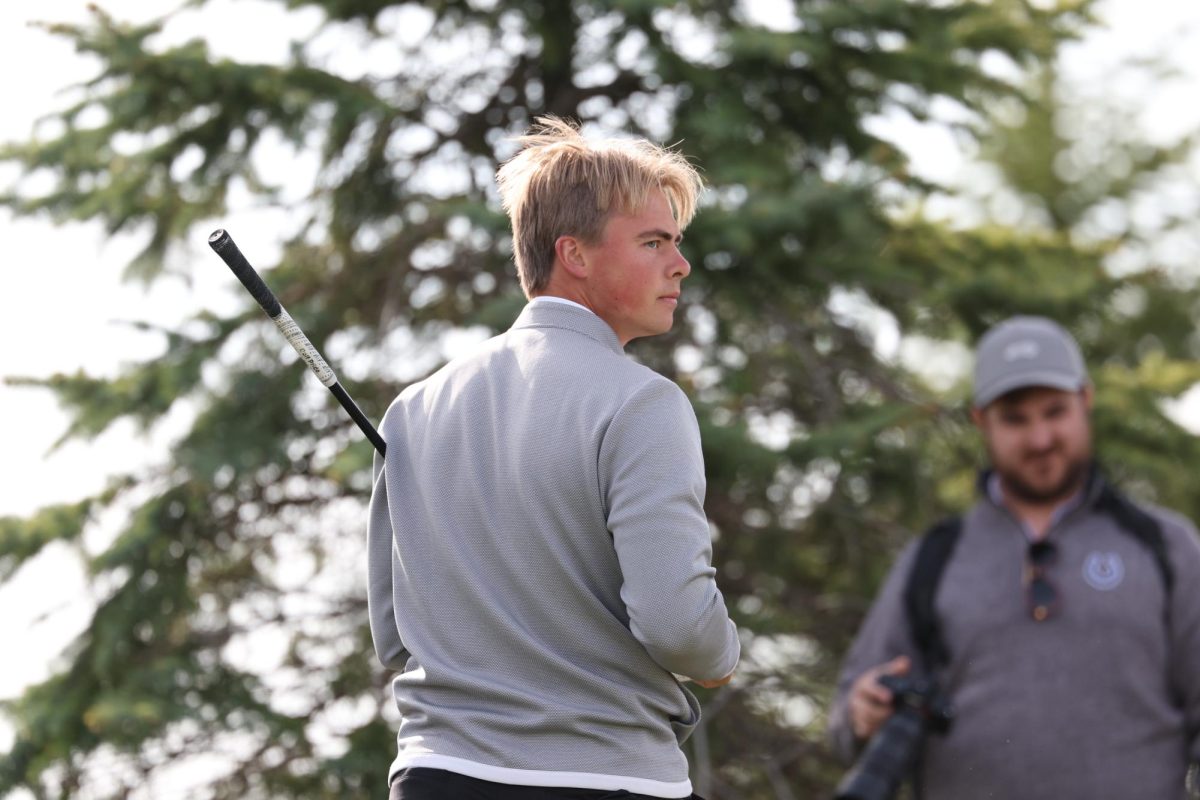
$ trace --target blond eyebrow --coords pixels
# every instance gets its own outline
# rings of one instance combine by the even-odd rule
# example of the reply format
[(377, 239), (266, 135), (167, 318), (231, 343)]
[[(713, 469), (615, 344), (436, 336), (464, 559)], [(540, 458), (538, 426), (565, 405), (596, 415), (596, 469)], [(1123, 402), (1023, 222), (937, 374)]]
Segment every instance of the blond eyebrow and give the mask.
[(674, 235), (663, 229), (651, 229), (638, 234), (637, 238), (642, 239), (659, 239), (671, 241), (677, 244), (683, 240), (683, 234), (679, 233)]

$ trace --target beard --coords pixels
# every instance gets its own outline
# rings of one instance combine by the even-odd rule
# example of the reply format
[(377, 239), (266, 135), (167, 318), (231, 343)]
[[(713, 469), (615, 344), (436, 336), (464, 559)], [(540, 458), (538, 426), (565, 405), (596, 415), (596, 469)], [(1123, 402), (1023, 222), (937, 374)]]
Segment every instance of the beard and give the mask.
[(993, 467), (1000, 478), (1005, 490), (1016, 499), (1029, 504), (1055, 504), (1067, 499), (1081, 488), (1090, 468), (1092, 460), (1090, 452), (1083, 452), (1068, 459), (1060, 478), (1049, 484), (1034, 484), (1025, 477), (1025, 472), (1018, 467), (1007, 466), (992, 459)]

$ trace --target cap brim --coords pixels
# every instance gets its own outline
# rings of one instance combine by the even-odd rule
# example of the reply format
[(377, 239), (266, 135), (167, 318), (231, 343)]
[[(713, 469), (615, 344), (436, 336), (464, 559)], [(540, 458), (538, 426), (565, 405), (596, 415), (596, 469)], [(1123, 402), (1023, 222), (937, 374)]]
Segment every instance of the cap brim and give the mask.
[(975, 408), (984, 408), (1002, 396), (1016, 390), (1037, 387), (1056, 389), (1064, 391), (1078, 391), (1086, 386), (1086, 379), (1081, 379), (1077, 376), (1048, 371), (1046, 372), (1033, 372), (1006, 376), (976, 392), (973, 400)]

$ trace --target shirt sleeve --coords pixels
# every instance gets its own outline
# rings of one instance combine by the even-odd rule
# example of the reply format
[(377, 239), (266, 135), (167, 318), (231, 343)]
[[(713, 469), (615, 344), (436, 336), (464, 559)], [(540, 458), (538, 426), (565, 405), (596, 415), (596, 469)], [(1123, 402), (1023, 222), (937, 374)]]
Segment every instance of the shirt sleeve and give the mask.
[(737, 633), (715, 580), (709, 524), (703, 510), (705, 479), (698, 425), (691, 404), (677, 385), (659, 378), (638, 389), (623, 405), (605, 431), (599, 455), (600, 490), (622, 575), (621, 597), (628, 611), (630, 630), (655, 661), (666, 670), (698, 680), (716, 680), (732, 673), (741, 654)]
[(393, 587), (393, 558), (394, 538), (388, 502), (387, 473), (383, 457), (376, 451), (373, 462), (373, 489), (369, 505), (367, 566), (368, 580), (368, 614), (371, 633), (377, 657), (386, 668), (403, 671), (409, 655), (401, 639), (395, 617)]
[(1200, 584), (1200, 539), (1193, 524), (1180, 516), (1171, 513), (1164, 522), (1169, 557), (1174, 574), (1169, 619), (1172, 687), (1184, 714), (1186, 742), (1190, 759), (1195, 763), (1200, 763), (1200, 594), (1194, 588)]
[(894, 564), (860, 628), (840, 670), (835, 696), (829, 715), (829, 737), (835, 753), (846, 763), (853, 761), (863, 744), (854, 735), (848, 715), (848, 701), (850, 688), (856, 679), (868, 670), (902, 655), (909, 655), (915, 665), (919, 663), (916, 646), (912, 639), (904, 601), (908, 578), (919, 542), (919, 539), (909, 544)]

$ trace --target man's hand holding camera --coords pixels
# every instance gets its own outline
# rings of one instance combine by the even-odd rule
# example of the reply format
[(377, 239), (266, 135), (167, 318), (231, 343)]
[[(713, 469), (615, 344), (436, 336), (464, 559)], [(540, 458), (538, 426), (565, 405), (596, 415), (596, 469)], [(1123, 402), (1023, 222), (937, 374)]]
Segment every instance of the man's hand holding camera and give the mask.
[(848, 710), (852, 729), (856, 737), (861, 741), (866, 741), (874, 735), (894, 712), (893, 692), (879, 682), (879, 678), (885, 675), (903, 676), (908, 674), (911, 666), (910, 659), (906, 656), (899, 656), (886, 663), (865, 671), (854, 683), (851, 688), (848, 702)]

